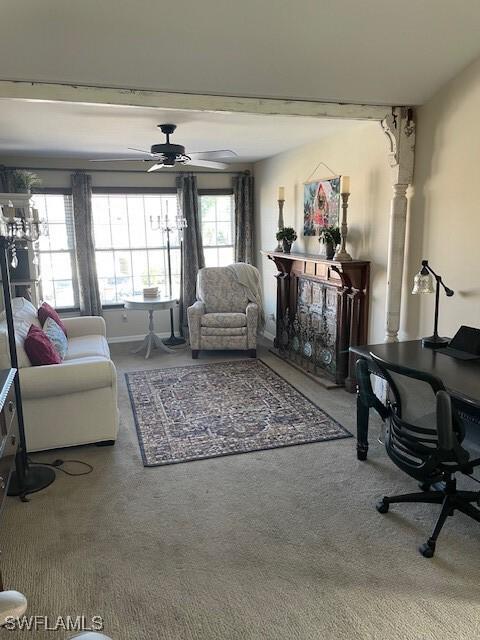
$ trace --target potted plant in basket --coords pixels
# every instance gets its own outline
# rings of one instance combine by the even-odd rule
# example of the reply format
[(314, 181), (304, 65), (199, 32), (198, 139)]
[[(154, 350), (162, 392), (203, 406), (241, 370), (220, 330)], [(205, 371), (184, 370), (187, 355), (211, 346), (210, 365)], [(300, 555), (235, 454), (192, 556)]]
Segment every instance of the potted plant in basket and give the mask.
[(285, 227), (277, 231), (276, 238), (279, 242), (281, 239), (283, 246), (283, 251), (286, 253), (290, 253), (292, 244), (297, 238), (297, 235), (294, 229), (290, 227)]
[(319, 237), (319, 242), (325, 245), (326, 259), (330, 260), (334, 258), (335, 252), (336, 247), (341, 243), (341, 234), (339, 228), (334, 226), (326, 227), (321, 229)]
[(16, 193), (21, 193), (30, 194), (32, 188), (41, 184), (40, 178), (34, 173), (30, 171), (19, 169), (13, 171), (13, 180), (15, 187)]

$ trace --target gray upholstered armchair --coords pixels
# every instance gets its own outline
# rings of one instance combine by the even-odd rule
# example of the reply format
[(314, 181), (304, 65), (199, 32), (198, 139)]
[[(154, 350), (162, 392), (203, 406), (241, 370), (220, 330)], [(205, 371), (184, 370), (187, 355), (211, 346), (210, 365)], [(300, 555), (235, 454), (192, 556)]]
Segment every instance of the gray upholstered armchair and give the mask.
[(192, 358), (197, 359), (200, 350), (249, 350), (251, 357), (256, 357), (256, 340), (259, 317), (258, 305), (253, 302), (249, 302), (245, 288), (237, 280), (231, 270), (226, 267), (208, 267), (200, 270), (197, 279), (197, 301), (188, 308), (188, 320)]

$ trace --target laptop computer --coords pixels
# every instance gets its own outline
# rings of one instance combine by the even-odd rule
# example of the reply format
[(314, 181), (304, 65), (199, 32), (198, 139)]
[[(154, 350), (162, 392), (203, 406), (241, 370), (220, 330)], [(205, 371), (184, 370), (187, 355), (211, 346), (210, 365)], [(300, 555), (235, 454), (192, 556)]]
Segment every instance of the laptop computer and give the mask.
[(453, 357), (464, 360), (469, 360), (480, 359), (480, 329), (466, 326), (461, 326), (447, 347), (443, 349), (439, 349), (438, 352)]

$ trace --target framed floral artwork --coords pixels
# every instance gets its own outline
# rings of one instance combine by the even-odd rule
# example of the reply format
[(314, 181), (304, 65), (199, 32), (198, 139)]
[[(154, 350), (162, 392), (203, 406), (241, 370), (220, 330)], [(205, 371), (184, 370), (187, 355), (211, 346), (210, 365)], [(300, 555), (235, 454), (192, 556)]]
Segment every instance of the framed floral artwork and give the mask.
[(304, 236), (318, 236), (322, 228), (326, 227), (339, 225), (340, 211), (340, 175), (333, 178), (309, 182), (304, 184)]

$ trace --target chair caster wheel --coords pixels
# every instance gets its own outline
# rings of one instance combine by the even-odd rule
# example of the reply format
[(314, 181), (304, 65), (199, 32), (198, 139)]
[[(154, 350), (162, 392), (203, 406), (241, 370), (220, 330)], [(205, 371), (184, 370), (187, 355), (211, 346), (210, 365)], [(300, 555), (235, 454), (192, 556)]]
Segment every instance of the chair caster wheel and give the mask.
[(431, 543), (426, 542), (419, 547), (419, 551), (423, 557), (427, 558), (431, 558), (434, 556), (435, 548), (435, 543), (431, 544)]
[(389, 509), (389, 504), (382, 500), (377, 503), (376, 508), (378, 512), (384, 514), (388, 513)]

